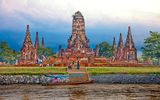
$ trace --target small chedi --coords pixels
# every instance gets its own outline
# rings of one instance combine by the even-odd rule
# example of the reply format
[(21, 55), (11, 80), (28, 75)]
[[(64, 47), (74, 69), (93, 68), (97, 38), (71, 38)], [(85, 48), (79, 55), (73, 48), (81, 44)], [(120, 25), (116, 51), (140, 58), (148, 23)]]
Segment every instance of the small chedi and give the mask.
[(128, 30), (128, 32), (125, 44), (124, 46), (123, 42), (122, 35), (120, 32), (119, 40), (117, 48), (116, 45), (115, 38), (114, 36), (112, 48), (113, 52), (112, 50), (113, 54), (113, 58), (112, 61), (115, 62), (119, 63), (118, 62), (132, 63), (136, 63), (138, 62), (137, 57), (137, 50), (134, 44), (134, 43), (131, 32), (131, 28), (129, 25)]
[[(21, 49), (21, 54), (18, 60), (18, 64), (21, 65), (25, 65), (36, 64), (38, 59), (38, 51), (37, 50), (40, 46), (38, 35), (38, 32), (36, 32), (36, 40), (34, 46), (33, 46), (30, 33), (29, 26), (28, 24), (27, 26), (26, 33), (22, 48)], [(44, 47), (44, 38), (42, 38), (42, 47)]]

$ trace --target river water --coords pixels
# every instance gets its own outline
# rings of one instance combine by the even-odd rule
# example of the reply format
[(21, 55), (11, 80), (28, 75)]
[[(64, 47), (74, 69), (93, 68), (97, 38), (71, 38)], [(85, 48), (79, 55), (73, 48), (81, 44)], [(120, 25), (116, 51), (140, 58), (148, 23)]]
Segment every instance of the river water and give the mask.
[(63, 85), (51, 86), (31, 85), (1, 85), (0, 88), (0, 100), (160, 100), (160, 83), (159, 85), (157, 84), (85, 84), (83, 85)]

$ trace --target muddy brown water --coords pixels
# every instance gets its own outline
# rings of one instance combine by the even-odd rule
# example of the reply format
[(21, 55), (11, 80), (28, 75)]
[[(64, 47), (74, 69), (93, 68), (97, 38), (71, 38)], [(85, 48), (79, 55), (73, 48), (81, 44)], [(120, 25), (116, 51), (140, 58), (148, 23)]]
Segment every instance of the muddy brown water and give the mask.
[(0, 100), (160, 100), (160, 84), (85, 84), (81, 85), (67, 85), (51, 86), (31, 85), (0, 85)]

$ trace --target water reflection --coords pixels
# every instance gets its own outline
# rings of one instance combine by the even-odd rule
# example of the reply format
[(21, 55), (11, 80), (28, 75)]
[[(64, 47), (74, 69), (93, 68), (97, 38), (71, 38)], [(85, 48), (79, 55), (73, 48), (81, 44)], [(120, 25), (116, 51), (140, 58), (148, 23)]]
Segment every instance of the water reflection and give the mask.
[(143, 84), (101, 84), (88, 84), (86, 85), (78, 85), (52, 86), (31, 85), (12, 85), (0, 86), (0, 100), (159, 100), (160, 96), (160, 85), (156, 85), (152, 84), (151, 85)]

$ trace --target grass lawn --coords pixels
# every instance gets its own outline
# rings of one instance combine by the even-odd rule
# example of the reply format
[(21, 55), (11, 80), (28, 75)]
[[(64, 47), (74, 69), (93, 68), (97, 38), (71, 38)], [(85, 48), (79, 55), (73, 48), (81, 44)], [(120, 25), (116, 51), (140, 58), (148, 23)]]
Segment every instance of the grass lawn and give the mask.
[[(88, 67), (87, 70), (88, 73), (93, 75), (102, 74), (160, 74), (160, 67)], [(66, 67), (60, 67), (56, 68), (52, 67), (0, 67), (0, 75), (17, 75), (22, 74), (33, 75), (50, 74), (67, 74), (66, 69)]]
[(87, 71), (91, 74), (95, 75), (98, 74), (160, 74), (160, 67), (101, 67), (95, 68), (96, 67), (92, 68), (87, 68)]
[(60, 68), (46, 67), (0, 67), (0, 74), (3, 75), (18, 75), (22, 74), (29, 75), (34, 75), (49, 74), (67, 74), (66, 69), (67, 68), (62, 67), (64, 68)]

